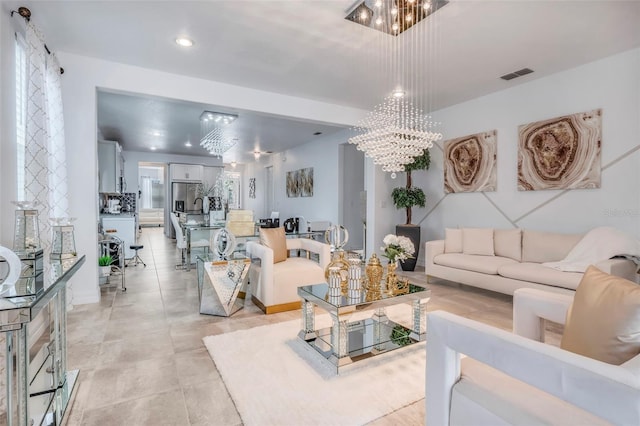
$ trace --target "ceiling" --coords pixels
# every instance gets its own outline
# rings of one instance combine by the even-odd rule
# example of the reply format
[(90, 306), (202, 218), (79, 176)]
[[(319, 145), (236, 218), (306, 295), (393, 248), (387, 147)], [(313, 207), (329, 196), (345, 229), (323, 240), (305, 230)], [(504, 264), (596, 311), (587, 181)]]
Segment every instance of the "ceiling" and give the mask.
[[(640, 1), (452, 0), (436, 13), (396, 38), (345, 20), (344, 16), (355, 5), (353, 0), (315, 0), (105, 1), (47, 1), (7, 1), (4, 7), (28, 6), (33, 14), (33, 20), (42, 30), (52, 49), (269, 91), (366, 109), (370, 109), (398, 85), (420, 82), (420, 93), (407, 93), (429, 110), (434, 110), (513, 86), (640, 46)], [(533, 69), (534, 73), (507, 82), (498, 77), (526, 67)], [(195, 46), (188, 49), (178, 47), (173, 40), (180, 35), (186, 35), (195, 40)], [(390, 53), (406, 59), (407, 66), (394, 70), (388, 66)]]
[[(154, 147), (158, 153), (188, 155), (209, 155), (207, 151), (199, 145), (201, 134), (199, 117), (205, 110), (210, 111), (237, 114), (238, 118), (228, 126), (225, 135), (230, 139), (237, 139), (236, 144), (223, 155), (224, 161), (243, 163), (254, 160), (253, 151), (268, 152), (280, 152), (311, 141), (321, 136), (313, 134), (321, 131), (323, 137), (344, 129), (343, 127), (307, 122), (252, 112), (233, 110), (204, 104), (129, 94), (98, 91), (97, 104), (98, 127), (104, 140), (118, 140), (125, 150), (146, 152)], [(184, 146), (186, 142), (191, 142), (191, 147)]]

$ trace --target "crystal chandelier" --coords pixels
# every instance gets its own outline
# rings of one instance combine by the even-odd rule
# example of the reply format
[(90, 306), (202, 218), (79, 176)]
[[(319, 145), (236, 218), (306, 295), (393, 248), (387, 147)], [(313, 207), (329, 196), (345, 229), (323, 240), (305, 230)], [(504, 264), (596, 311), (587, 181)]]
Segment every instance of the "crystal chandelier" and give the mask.
[(431, 148), (434, 142), (442, 139), (442, 134), (431, 130), (435, 125), (421, 109), (417, 108), (408, 100), (396, 95), (390, 95), (361, 121), (354, 130), (361, 133), (349, 139), (349, 143), (356, 144), (358, 149), (373, 159), (374, 164), (381, 165), (384, 172), (392, 172), (392, 177), (396, 177), (394, 173), (404, 171), (405, 165), (413, 162), (415, 157), (421, 155), (425, 149)]
[(365, 40), (370, 40), (372, 48), (368, 54), (370, 65), (379, 69), (379, 87), (389, 86), (397, 88), (362, 119), (357, 124), (353, 130), (358, 134), (349, 139), (349, 143), (354, 144), (386, 172), (390, 172), (392, 179), (417, 157), (443, 137), (435, 128), (436, 124), (423, 110), (430, 111), (434, 108), (431, 102), (435, 79), (432, 67), (436, 64), (438, 38), (435, 32), (438, 26), (433, 23), (435, 12), (447, 4), (447, 0), (364, 0), (353, 9), (346, 19), (378, 31), (375, 35), (367, 33)]
[(238, 116), (234, 114), (221, 113), (208, 111), (204, 111), (200, 117), (201, 131), (202, 137), (200, 143), (211, 155), (222, 156), (228, 150), (235, 145), (236, 141), (228, 134), (227, 127), (235, 121)]
[(442, 7), (448, 4), (449, 0), (362, 0), (351, 11), (345, 18), (350, 21), (391, 35), (396, 36), (407, 30), (432, 14)]

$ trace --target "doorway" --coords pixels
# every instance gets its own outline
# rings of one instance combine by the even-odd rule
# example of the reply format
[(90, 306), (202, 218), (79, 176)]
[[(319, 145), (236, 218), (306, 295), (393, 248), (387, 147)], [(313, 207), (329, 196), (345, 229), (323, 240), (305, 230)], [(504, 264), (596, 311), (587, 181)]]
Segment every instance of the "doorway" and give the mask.
[(138, 162), (138, 171), (139, 225), (142, 227), (160, 227), (164, 226), (165, 218), (165, 184), (166, 164), (162, 163)]
[(365, 240), (366, 212), (366, 196), (364, 178), (364, 153), (357, 150), (355, 146), (351, 144), (342, 144), (341, 151), (342, 161), (340, 162), (342, 167), (341, 176), (342, 181), (340, 186), (342, 190), (340, 216), (341, 224), (349, 231), (349, 240), (346, 249), (353, 250), (364, 250), (366, 246)]
[(266, 217), (272, 213), (275, 209), (274, 202), (274, 193), (273, 170), (273, 166), (269, 166), (265, 168), (266, 180), (266, 188), (265, 205), (265, 209)]

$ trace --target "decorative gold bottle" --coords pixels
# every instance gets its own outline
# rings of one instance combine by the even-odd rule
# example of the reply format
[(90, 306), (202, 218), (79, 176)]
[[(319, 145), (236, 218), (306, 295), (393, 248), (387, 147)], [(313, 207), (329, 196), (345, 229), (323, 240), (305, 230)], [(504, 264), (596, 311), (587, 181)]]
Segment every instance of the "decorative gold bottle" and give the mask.
[(386, 285), (386, 291), (393, 295), (393, 292), (396, 287), (397, 277), (395, 272), (397, 267), (397, 262), (389, 262), (387, 266)]
[(370, 258), (365, 269), (365, 273), (367, 280), (367, 295), (366, 299), (370, 301), (376, 300), (380, 298), (380, 289), (381, 281), (383, 274), (383, 268), (379, 259), (375, 253), (370, 257)]

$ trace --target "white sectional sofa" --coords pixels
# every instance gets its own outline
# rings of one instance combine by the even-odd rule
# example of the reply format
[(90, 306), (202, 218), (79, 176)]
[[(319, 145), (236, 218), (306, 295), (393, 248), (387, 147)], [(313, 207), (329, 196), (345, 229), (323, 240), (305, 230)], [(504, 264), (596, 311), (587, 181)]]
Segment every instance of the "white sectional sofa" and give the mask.
[[(556, 262), (564, 259), (574, 246), (582, 239), (582, 235), (551, 233), (528, 230), (513, 229), (507, 230), (470, 228), (457, 230), (446, 229), (446, 239), (426, 242), (426, 258), (425, 271), (429, 281), (431, 276), (511, 295), (519, 288), (530, 288), (567, 293), (574, 293), (584, 273), (560, 271), (541, 264), (547, 262)], [(594, 265), (604, 272), (636, 281), (636, 265), (628, 260), (615, 258), (600, 261)], [(489, 243), (490, 232), (493, 237)]]

